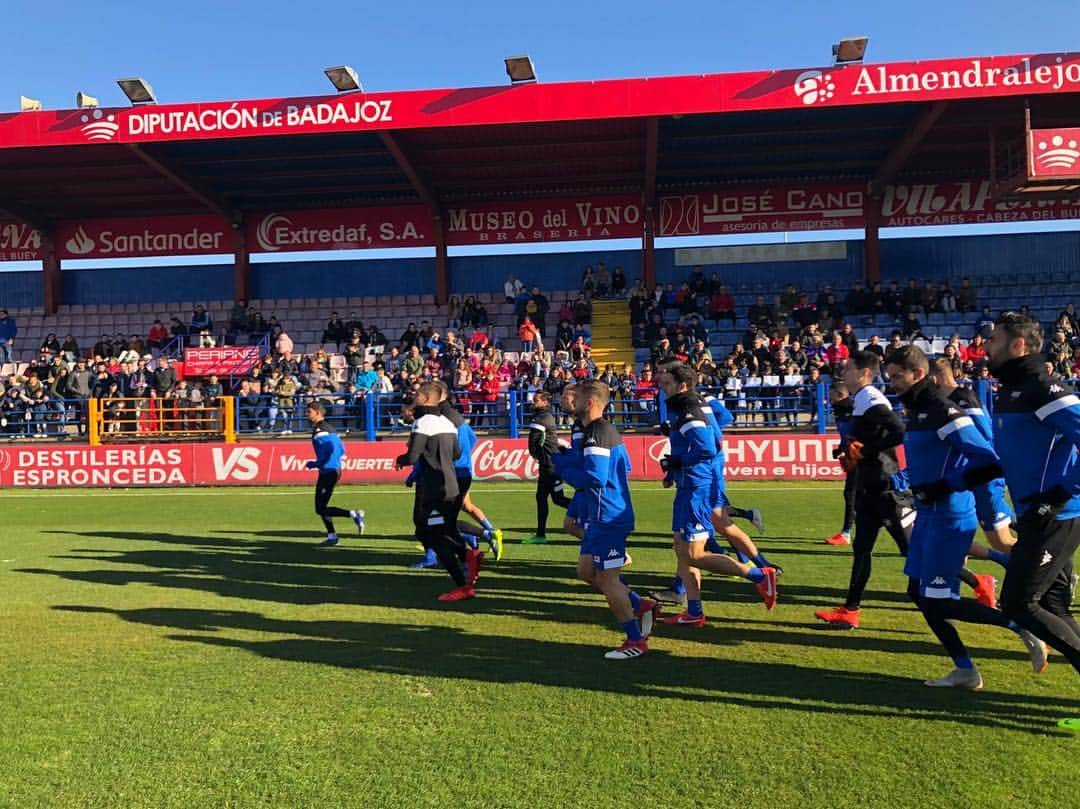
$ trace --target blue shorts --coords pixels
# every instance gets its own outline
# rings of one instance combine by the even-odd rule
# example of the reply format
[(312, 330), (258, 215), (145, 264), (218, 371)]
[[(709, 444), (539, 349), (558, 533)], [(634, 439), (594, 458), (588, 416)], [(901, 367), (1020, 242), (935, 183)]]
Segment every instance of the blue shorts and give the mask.
[(960, 585), (959, 575), (973, 540), (977, 526), (974, 519), (966, 516), (940, 515), (930, 511), (920, 511), (914, 524), (904, 569), (905, 575), (920, 582), (920, 594), (927, 599), (959, 599)]
[(585, 517), (586, 501), (584, 492), (575, 492), (566, 511), (566, 517), (581, 523)]
[(1000, 527), (1006, 527), (1015, 522), (1015, 515), (1006, 498), (1006, 484), (1004, 479), (998, 478), (973, 490), (975, 498), (975, 505), (980, 527), (986, 530), (993, 530)]
[(677, 490), (673, 505), (672, 531), (681, 533), (684, 541), (706, 541), (713, 536), (712, 515), (713, 506), (710, 487), (690, 487)]
[(714, 469), (712, 488), (710, 495), (713, 509), (725, 508), (731, 503), (726, 496), (726, 482), (724, 476), (724, 463), (718, 463)]
[(580, 545), (579, 554), (591, 556), (595, 570), (617, 569), (624, 566), (626, 559), (626, 541), (633, 528), (591, 523), (585, 526), (584, 537)]

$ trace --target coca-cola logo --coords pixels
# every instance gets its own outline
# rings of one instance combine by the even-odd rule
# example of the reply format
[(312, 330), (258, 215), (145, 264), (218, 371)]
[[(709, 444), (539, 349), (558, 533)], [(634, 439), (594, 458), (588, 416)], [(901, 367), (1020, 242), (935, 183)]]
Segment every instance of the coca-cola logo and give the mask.
[(5, 472), (11, 467), (11, 456), (9, 452), (5, 450), (0, 450), (0, 472)]
[(538, 465), (528, 452), (526, 447), (503, 444), (491, 439), (479, 440), (474, 447), (472, 456), (475, 478), (484, 480), (495, 479), (516, 480), (535, 479), (538, 475)]

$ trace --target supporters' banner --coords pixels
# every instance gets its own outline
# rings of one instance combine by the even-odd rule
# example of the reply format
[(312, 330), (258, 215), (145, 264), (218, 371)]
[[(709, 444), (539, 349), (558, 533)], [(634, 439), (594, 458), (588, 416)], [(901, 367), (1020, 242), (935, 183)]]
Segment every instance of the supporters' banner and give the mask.
[(434, 227), (431, 217), (422, 205), (272, 212), (248, 216), (247, 246), (251, 252), (307, 251), (428, 246), (434, 244)]
[(213, 215), (189, 215), (180, 216), (141, 217), (63, 222), (57, 227), (56, 246), (60, 258), (105, 258), (221, 254), (234, 252), (234, 242), (229, 224), (224, 217)]
[[(0, 448), (0, 486), (42, 488), (67, 487), (120, 487), (198, 485), (313, 485), (316, 474), (305, 466), (314, 455), (308, 443), (299, 441), (268, 441), (243, 444), (202, 444), (83, 447), (51, 447), (12, 445)], [(843, 480), (843, 471), (830, 452), (840, 442), (836, 435), (776, 434), (731, 434), (724, 439), (729, 480)], [(406, 448), (404, 435), (399, 439), (374, 442), (346, 442), (346, 455), (342, 467), (342, 483), (403, 483), (408, 470), (394, 470), (395, 458)], [(538, 471), (524, 439), (484, 438), (478, 441), (472, 455), (477, 481), (518, 481), (535, 479)], [(631, 459), (634, 480), (661, 480), (660, 460), (670, 450), (666, 437), (630, 435), (623, 438)]]
[(451, 245), (466, 245), (488, 243), (558, 242), (575, 240), (640, 237), (643, 231), (643, 209), (639, 195), (623, 195), (607, 197), (585, 197), (482, 204), (448, 209), (445, 223), (447, 242)]
[[(859, 229), (864, 227), (865, 187), (854, 186), (767, 188), (700, 193), (660, 198), (659, 236), (682, 236), (803, 230)], [(936, 226), (1080, 218), (1080, 200), (992, 200), (993, 186), (989, 180), (951, 183), (906, 184), (886, 186), (881, 203), (881, 227)]]
[(397, 92), (183, 104), (156, 104), (125, 108), (95, 108), (61, 111), (43, 110), (0, 115), (0, 148), (109, 143), (132, 143), (448, 127), (695, 114), (979, 98), (1077, 92), (1080, 88), (1080, 54), (1063, 53), (951, 59), (689, 76)]
[(191, 348), (184, 351), (183, 372), (185, 377), (217, 375), (222, 376), (245, 374), (251, 371), (260, 361), (259, 349), (254, 347), (243, 347)]
[(1034, 129), (1029, 132), (1028, 149), (1029, 166), (1028, 171), (1029, 179), (1076, 178), (1080, 177), (1080, 128), (1065, 128), (1061, 129)]

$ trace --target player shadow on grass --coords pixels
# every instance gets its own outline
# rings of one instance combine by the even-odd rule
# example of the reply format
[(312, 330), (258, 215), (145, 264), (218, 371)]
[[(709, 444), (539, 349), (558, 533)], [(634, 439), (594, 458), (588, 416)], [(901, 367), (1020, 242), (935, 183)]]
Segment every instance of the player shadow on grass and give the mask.
[[(1077, 712), (1080, 701), (1011, 694), (987, 690), (978, 693), (928, 689), (916, 680), (887, 674), (851, 672), (782, 663), (673, 656), (659, 649), (640, 661), (617, 665), (602, 659), (598, 646), (468, 632), (454, 627), (344, 621), (282, 620), (242, 611), (157, 608), (121, 610), (83, 605), (54, 606), (66, 612), (114, 615), (127, 622), (181, 630), (180, 634), (165, 635), (169, 640), (243, 650), (270, 659), (421, 677), (448, 678), (506, 685), (524, 683), (628, 695), (855, 716), (883, 716), (1004, 728), (1045, 735), (1059, 733), (1052, 728), (1058, 717)], [(232, 631), (287, 636), (262, 640), (239, 639), (226, 634)]]
[[(75, 582), (111, 586), (138, 585), (210, 593), (229, 598), (300, 605), (339, 604), (415, 610), (443, 610), (434, 597), (450, 588), (451, 582), (443, 571), (408, 571), (405, 566), (419, 557), (416, 551), (361, 546), (321, 549), (297, 543), (130, 532), (54, 532), (167, 546), (124, 549), (77, 549), (52, 558), (103, 564), (102, 570), (21, 568), (18, 573), (53, 576)], [(659, 633), (716, 644), (789, 644), (856, 651), (861, 649), (894, 653), (936, 655), (941, 652), (931, 638), (910, 640), (873, 634), (825, 631), (807, 614), (806, 625), (754, 619), (766, 616), (755, 588), (741, 580), (711, 577), (706, 580), (705, 600), (725, 605), (725, 613), (702, 629), (664, 628)], [(574, 578), (570, 561), (507, 559), (484, 570), (478, 588), (479, 597), (458, 609), (473, 614), (592, 626), (604, 618), (599, 596)], [(631, 584), (641, 591), (668, 586), (671, 577), (627, 570)], [(1021, 651), (971, 647), (979, 658), (1027, 660)], [(780, 585), (782, 599), (834, 591), (824, 588)], [(905, 595), (875, 593), (875, 598), (895, 596), (899, 604), (910, 605)], [(745, 610), (747, 618), (730, 616), (731, 609)], [(396, 539), (412, 541), (412, 536), (392, 535)], [(744, 625), (762, 623), (762, 628)]]

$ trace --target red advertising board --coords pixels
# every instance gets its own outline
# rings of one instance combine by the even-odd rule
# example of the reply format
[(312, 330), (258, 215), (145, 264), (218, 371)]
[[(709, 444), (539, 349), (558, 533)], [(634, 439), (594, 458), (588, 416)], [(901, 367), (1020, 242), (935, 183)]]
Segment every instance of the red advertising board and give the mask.
[[(313, 455), (310, 446), (300, 441), (270, 441), (239, 444), (202, 444), (84, 447), (11, 445), (0, 449), (0, 487), (9, 488), (113, 487), (209, 485), (306, 485), (314, 482), (315, 474), (304, 466)], [(839, 439), (834, 435), (780, 434), (735, 434), (724, 438), (729, 480), (843, 480), (843, 470), (830, 456)], [(486, 481), (534, 480), (538, 471), (523, 439), (483, 438), (474, 446), (473, 458), (476, 479)], [(395, 459), (405, 447), (402, 441), (347, 442), (342, 479), (343, 483), (403, 483), (406, 472), (394, 469)], [(624, 440), (630, 456), (635, 480), (659, 480), (662, 476), (659, 461), (669, 449), (667, 438), (648, 436), (626, 436)]]
[(234, 242), (228, 222), (223, 217), (215, 215), (188, 215), (107, 219), (60, 223), (57, 230), (57, 247), (60, 258), (66, 259), (83, 258), (91, 259), (160, 256), (224, 254), (234, 251)]
[[(867, 193), (862, 185), (824, 187), (816, 186), (763, 188), (699, 193), (661, 198), (658, 236), (683, 236), (801, 230), (862, 229), (865, 223), (863, 212)], [(993, 201), (993, 183), (986, 180), (945, 183), (905, 184), (887, 186), (881, 200), (881, 226), (886, 227), (933, 226), (1080, 218), (1080, 200)]]
[(1029, 132), (1028, 149), (1029, 164), (1028, 171), (1029, 179), (1076, 178), (1080, 177), (1080, 128), (1061, 128), (1057, 129), (1034, 129)]
[(517, 243), (641, 237), (643, 229), (643, 212), (640, 195), (622, 195), (603, 197), (584, 197), (508, 202), (449, 208), (445, 224), (448, 245), (466, 245), (486, 243)]
[(183, 365), (184, 377), (216, 375), (223, 376), (233, 374), (245, 374), (252, 370), (260, 361), (259, 351), (257, 347), (218, 347), (214, 348), (195, 348), (185, 349)]
[(247, 243), (251, 252), (307, 251), (428, 246), (434, 244), (434, 227), (431, 217), (422, 205), (272, 212), (248, 216)]
[(1080, 91), (1080, 54), (1055, 54), (999, 56), (689, 76), (560, 83), (312, 97), (57, 111), (46, 110), (0, 115), (0, 148), (214, 139), (387, 130), (675, 115), (980, 98), (1074, 92)]

